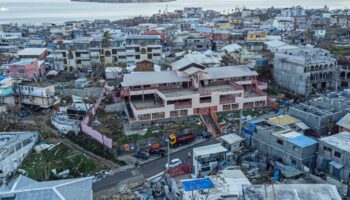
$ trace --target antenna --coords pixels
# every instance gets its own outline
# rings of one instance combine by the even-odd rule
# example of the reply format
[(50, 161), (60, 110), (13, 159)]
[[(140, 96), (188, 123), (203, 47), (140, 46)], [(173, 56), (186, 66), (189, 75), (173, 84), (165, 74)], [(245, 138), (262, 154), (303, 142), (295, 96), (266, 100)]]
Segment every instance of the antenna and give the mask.
[(168, 4), (166, 4), (165, 13), (163, 14), (168, 14)]

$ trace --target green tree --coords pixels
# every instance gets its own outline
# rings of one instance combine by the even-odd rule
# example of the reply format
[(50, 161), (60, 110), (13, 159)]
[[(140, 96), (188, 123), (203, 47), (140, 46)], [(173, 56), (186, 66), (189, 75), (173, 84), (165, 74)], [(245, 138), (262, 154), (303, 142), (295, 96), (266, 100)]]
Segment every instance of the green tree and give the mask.
[(102, 47), (109, 47), (111, 44), (111, 37), (108, 31), (106, 31), (105, 33), (104, 31), (102, 42)]

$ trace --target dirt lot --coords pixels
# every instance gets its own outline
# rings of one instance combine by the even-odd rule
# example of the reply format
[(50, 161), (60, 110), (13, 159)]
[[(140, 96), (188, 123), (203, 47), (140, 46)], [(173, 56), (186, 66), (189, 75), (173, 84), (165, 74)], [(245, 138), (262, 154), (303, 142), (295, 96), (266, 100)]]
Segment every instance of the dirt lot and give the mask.
[(34, 150), (24, 161), (20, 168), (28, 172), (28, 176), (36, 180), (52, 180), (60, 178), (51, 171), (54, 170), (58, 173), (68, 169), (71, 170), (68, 177), (72, 178), (75, 177), (79, 177), (93, 174), (98, 171), (105, 169), (104, 165), (89, 158), (84, 154), (68, 147), (62, 143), (54, 143), (58, 141), (52, 138), (47, 140), (47, 144), (59, 144), (51, 150), (45, 150), (37, 154)]

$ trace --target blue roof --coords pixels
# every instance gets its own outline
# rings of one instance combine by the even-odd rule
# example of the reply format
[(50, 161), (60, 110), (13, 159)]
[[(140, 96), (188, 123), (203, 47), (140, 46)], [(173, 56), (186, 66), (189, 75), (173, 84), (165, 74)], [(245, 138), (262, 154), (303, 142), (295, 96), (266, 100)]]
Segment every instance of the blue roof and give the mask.
[(213, 188), (214, 186), (213, 182), (208, 178), (202, 178), (198, 179), (186, 180), (182, 181), (183, 190), (188, 191), (200, 190)]
[(24, 60), (19, 61), (11, 64), (15, 65), (25, 65), (30, 63), (33, 62), (34, 59), (24, 59), (26, 60)]
[(5, 77), (0, 75), (0, 81), (4, 80), (5, 78)]
[(317, 141), (309, 137), (302, 135), (297, 137), (289, 139), (288, 140), (288, 141), (298, 146), (303, 148), (318, 143)]

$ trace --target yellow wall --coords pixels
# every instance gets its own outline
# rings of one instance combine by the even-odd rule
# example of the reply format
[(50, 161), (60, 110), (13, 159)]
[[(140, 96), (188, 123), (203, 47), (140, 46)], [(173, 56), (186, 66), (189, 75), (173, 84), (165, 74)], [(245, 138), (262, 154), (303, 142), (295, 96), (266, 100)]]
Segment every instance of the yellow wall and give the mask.
[(255, 33), (253, 34), (247, 34), (246, 40), (249, 41), (263, 40), (267, 39), (267, 33)]

